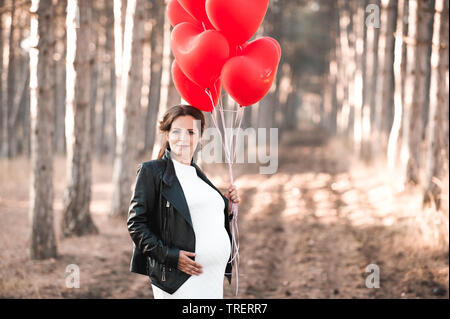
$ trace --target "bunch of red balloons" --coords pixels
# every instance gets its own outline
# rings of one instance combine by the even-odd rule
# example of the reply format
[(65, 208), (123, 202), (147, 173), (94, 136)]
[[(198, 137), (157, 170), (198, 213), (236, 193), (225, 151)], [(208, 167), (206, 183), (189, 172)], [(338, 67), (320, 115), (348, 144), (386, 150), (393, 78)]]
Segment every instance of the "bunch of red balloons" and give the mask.
[(276, 74), (281, 55), (281, 49), (279, 44), (274, 38), (264, 37), (247, 42), (256, 32), (261, 24), (268, 8), (269, 0), (170, 0), (167, 9), (168, 18), (173, 28), (171, 36), (171, 48), (175, 58), (172, 67), (172, 75), (175, 86), (182, 98), (191, 105), (205, 111), (212, 111), (217, 104), (223, 86), (227, 93), (241, 106), (249, 106), (261, 100), (268, 93)]

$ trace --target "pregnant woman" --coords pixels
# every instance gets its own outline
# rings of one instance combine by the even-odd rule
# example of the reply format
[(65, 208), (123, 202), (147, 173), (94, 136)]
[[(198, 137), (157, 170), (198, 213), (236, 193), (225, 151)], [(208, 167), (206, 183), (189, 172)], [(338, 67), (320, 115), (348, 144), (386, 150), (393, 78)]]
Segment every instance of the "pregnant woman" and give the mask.
[(141, 163), (138, 167), (136, 182), (128, 213), (127, 227), (134, 244), (130, 271), (149, 276), (155, 299), (223, 298), (223, 281), (226, 276), (230, 285), (232, 271), (230, 222), (232, 218), (230, 201), (238, 204), (240, 200), (235, 185), (230, 185), (225, 196), (217, 189), (194, 162), (193, 157), (204, 129), (205, 119), (201, 111), (189, 105), (178, 105), (166, 110), (159, 128), (165, 141), (157, 159)]

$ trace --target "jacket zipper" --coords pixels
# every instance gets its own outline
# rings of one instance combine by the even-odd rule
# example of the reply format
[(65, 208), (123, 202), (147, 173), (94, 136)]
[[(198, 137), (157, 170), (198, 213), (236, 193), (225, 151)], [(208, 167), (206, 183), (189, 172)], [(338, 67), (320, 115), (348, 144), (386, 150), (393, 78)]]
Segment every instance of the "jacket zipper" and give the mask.
[[(164, 228), (165, 244), (168, 245), (169, 245), (169, 239), (170, 239), (168, 235), (168, 226), (169, 228), (168, 217), (169, 213), (168, 212), (169, 209), (166, 209), (165, 215), (164, 218)], [(166, 208), (168, 208), (170, 207), (170, 203), (168, 200), (166, 203)]]
[[(164, 235), (166, 240), (166, 244), (168, 244), (167, 231), (168, 224), (167, 217), (167, 213), (164, 220)], [(161, 281), (166, 281), (165, 266), (166, 265), (163, 265)], [(166, 204), (166, 208), (170, 207), (170, 202), (167, 201)]]
[(165, 265), (163, 265), (162, 276), (161, 280), (164, 281), (166, 281), (165, 272)]

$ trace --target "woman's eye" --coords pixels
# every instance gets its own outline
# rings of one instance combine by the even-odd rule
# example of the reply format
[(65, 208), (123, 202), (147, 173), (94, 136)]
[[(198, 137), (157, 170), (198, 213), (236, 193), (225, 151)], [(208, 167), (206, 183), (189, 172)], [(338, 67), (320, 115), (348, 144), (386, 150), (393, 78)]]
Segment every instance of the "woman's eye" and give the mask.
[[(172, 131), (171, 134), (177, 136), (181, 134), (181, 132), (177, 130), (178, 131)], [(197, 133), (193, 131), (188, 131), (188, 134), (190, 135), (194, 135)]]

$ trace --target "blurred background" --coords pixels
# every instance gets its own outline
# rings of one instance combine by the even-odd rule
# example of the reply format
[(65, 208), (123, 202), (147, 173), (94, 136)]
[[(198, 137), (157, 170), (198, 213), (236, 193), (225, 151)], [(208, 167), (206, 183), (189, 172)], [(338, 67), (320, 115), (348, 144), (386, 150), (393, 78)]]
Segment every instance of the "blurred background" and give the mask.
[[(278, 168), (275, 174), (258, 174), (259, 163), (234, 163), (233, 169), (234, 182), (241, 196), (238, 219), (240, 248), (239, 295), (234, 295), (236, 282), (224, 283), (224, 298), (448, 298), (449, 219), (448, 188), (449, 138), (448, 0), (270, 0), (266, 17), (254, 37), (271, 36), (281, 44), (282, 55), (274, 85), (262, 101), (243, 110), (242, 128), (278, 128)], [(157, 123), (167, 108), (181, 102), (171, 78), (170, 24), (165, 14), (166, 0), (32, 0), (0, 0), (0, 298), (153, 298), (149, 278), (128, 272), (133, 245), (125, 224), (138, 163), (156, 158), (161, 143)], [(230, 182), (226, 163), (204, 164), (199, 160), (199, 166), (223, 192)], [(238, 106), (222, 91), (223, 108), (233, 109)], [(79, 272), (79, 288), (73, 288), (73, 277)], [(205, 113), (208, 127), (212, 127), (211, 114)]]

